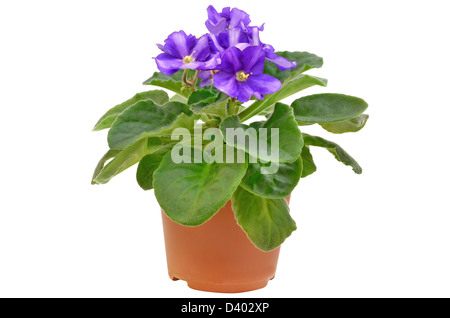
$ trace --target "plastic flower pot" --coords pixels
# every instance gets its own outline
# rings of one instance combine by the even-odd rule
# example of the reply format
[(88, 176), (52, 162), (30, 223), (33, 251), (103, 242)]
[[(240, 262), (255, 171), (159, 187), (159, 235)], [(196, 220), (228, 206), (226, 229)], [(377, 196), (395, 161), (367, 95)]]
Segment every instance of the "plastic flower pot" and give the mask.
[(211, 219), (199, 226), (190, 227), (181, 225), (173, 221), (162, 211), (162, 217), (169, 277), (173, 280), (185, 280), (190, 288), (198, 290), (214, 292), (232, 293), (249, 291), (265, 287), (270, 279), (274, 278), (276, 270), (280, 248), (280, 246), (268, 252), (263, 251), (254, 246), (237, 222), (229, 200)]

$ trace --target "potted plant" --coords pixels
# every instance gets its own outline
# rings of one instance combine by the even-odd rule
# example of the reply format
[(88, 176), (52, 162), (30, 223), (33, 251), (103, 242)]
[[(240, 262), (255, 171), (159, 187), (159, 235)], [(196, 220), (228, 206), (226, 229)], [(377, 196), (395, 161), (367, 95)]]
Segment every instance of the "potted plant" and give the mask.
[[(145, 190), (154, 189), (156, 198), (161, 206), (169, 274), (172, 279), (184, 279), (194, 289), (223, 292), (240, 292), (264, 287), (275, 274), (280, 244), (297, 228), (288, 208), (289, 197), (298, 181), (317, 171), (309, 147), (324, 147), (338, 160), (359, 174), (363, 171), (356, 161), (336, 143), (302, 132), (305, 126), (317, 124), (332, 133), (356, 132), (363, 128), (368, 118), (364, 112), (368, 105), (362, 99), (347, 95), (326, 93), (300, 97), (289, 105), (282, 103), (283, 99), (314, 85), (326, 86), (326, 79), (305, 74), (306, 70), (322, 67), (323, 59), (308, 52), (276, 52), (272, 46), (261, 41), (259, 37), (265, 26), (252, 26), (248, 13), (236, 8), (224, 8), (220, 13), (209, 5), (206, 26), (209, 32), (197, 38), (182, 31), (172, 32), (160, 47), (162, 52), (155, 59), (158, 70), (143, 84), (157, 86), (166, 89), (145, 91), (107, 111), (96, 124), (94, 130), (108, 129), (108, 150), (95, 168), (92, 184), (103, 184), (125, 169), (137, 164), (137, 183)], [(172, 96), (167, 95), (166, 90), (174, 92)]]

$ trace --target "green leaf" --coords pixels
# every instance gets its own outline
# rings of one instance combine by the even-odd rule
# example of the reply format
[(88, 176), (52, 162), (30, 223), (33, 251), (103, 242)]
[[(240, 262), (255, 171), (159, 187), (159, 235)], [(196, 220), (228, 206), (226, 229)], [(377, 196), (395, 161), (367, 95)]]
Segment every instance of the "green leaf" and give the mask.
[(265, 121), (257, 121), (250, 123), (249, 127), (251, 127), (257, 129), (262, 128), (264, 127)]
[(184, 104), (188, 103), (187, 102), (187, 98), (178, 94), (173, 95), (170, 99), (170, 101), (174, 101), (183, 103)]
[(120, 153), (120, 151), (116, 150), (111, 150), (111, 149), (106, 152), (106, 153), (100, 160), (97, 165), (94, 171), (93, 176), (91, 182), (92, 185), (96, 184), (98, 183), (94, 181), (101, 172), (104, 167), (105, 163), (110, 159), (115, 157), (116, 155)]
[(225, 118), (227, 116), (228, 96), (219, 92), (216, 94), (208, 90), (198, 90), (200, 91), (193, 92), (189, 98), (188, 103), (190, 105), (190, 109), (196, 114), (205, 114), (217, 116), (221, 118)]
[(278, 170), (274, 173), (264, 174), (262, 169), (265, 168), (271, 170), (270, 166), (274, 163), (262, 163), (259, 161), (256, 163), (249, 163), (247, 172), (240, 185), (242, 187), (246, 190), (256, 195), (266, 198), (285, 198), (289, 196), (299, 181), (302, 173), (302, 160), (300, 156), (295, 162), (289, 163), (278, 163)]
[(268, 132), (268, 139), (272, 136), (271, 130), (274, 128), (278, 128), (279, 138), (279, 162), (294, 162), (300, 155), (303, 144), (302, 135), (295, 120), (292, 112), (288, 105), (277, 103), (272, 114), (268, 119), (263, 126), (263, 128), (267, 128)]
[(104, 184), (110, 181), (116, 175), (137, 163), (146, 155), (164, 147), (160, 140), (156, 138), (149, 138), (140, 140), (134, 144), (123, 150), (119, 151), (109, 150), (113, 153), (116, 154), (114, 158), (95, 175), (92, 181), (92, 184)]
[(144, 190), (148, 190), (153, 189), (153, 175), (154, 171), (158, 168), (163, 158), (166, 154), (172, 147), (171, 145), (158, 149), (158, 150), (142, 158), (138, 166), (136, 174), (137, 181), (140, 187)]
[[(201, 114), (205, 114), (210, 115), (217, 116), (223, 119), (227, 117), (227, 110), (229, 102), (228, 97), (225, 99), (221, 99), (226, 97), (224, 93), (217, 101), (209, 105), (204, 106), (201, 110)], [(194, 112), (198, 112), (200, 110), (190, 107), (192, 108)]]
[[(202, 89), (205, 89), (210, 91), (216, 95), (219, 95), (217, 94), (222, 93), (213, 85), (211, 85)], [(200, 82), (197, 82), (197, 84), (200, 84)]]
[(322, 78), (301, 74), (287, 81), (282, 87), (279, 91), (271, 95), (266, 101), (272, 104), (296, 93), (307, 88), (317, 85), (325, 87), (327, 84), (327, 80)]
[[(210, 163), (206, 163), (207, 160), (197, 163), (173, 163), (170, 151), (164, 157), (159, 167), (153, 174), (153, 182), (155, 190), (155, 195), (161, 207), (168, 217), (174, 221), (183, 225), (192, 226), (200, 225), (210, 219), (229, 200), (241, 181), (246, 171), (247, 167), (247, 163), (218, 163), (214, 161)], [(199, 151), (199, 149), (191, 148), (191, 153), (193, 157), (195, 151)], [(203, 156), (208, 156), (205, 152)], [(186, 157), (192, 158), (190, 155)]]
[(356, 161), (341, 147), (337, 144), (319, 137), (306, 134), (303, 134), (303, 137), (305, 145), (308, 145), (320, 147), (327, 149), (330, 153), (334, 155), (337, 160), (348, 166), (351, 166), (354, 172), (358, 174), (362, 174), (362, 169)]
[(314, 173), (317, 169), (317, 168), (313, 160), (309, 147), (305, 145), (302, 150), (301, 156), (303, 165), (302, 173), (301, 178), (304, 178)]
[(294, 220), (291, 218), (288, 205), (286, 199), (273, 199), (263, 198), (253, 194), (239, 187), (233, 195), (232, 200), (232, 207), (235, 213), (237, 223), (239, 224), (256, 247), (264, 251), (269, 251), (281, 245), (285, 240), (297, 228)]
[[(241, 150), (245, 151), (255, 158), (258, 158), (265, 161), (273, 161), (274, 158), (271, 149), (276, 150), (272, 143), (272, 136), (278, 139), (278, 148), (279, 162), (295, 162), (300, 155), (303, 144), (301, 133), (294, 118), (292, 110), (288, 105), (277, 103), (271, 116), (262, 126), (258, 124), (258, 127), (267, 129), (267, 153), (261, 152), (259, 146), (252, 147), (249, 141), (243, 138), (232, 138), (232, 140), (226, 140), (231, 136), (227, 136), (227, 129), (236, 129), (241, 128), (249, 135), (252, 140), (258, 140), (259, 145), (260, 134), (258, 129), (248, 129), (250, 127), (241, 123), (238, 116), (234, 115), (227, 118), (220, 124), (220, 129), (227, 144), (231, 145)], [(271, 129), (273, 128), (278, 129), (278, 132)]]
[(217, 95), (210, 91), (205, 89), (203, 89), (194, 92), (190, 95), (188, 101), (188, 105), (197, 106), (201, 108), (214, 102), (216, 101)]
[(135, 96), (120, 104), (115, 106), (106, 112), (100, 119), (95, 126), (93, 130), (98, 131), (103, 129), (110, 128), (112, 124), (118, 116), (125, 110), (136, 103), (143, 100), (151, 100), (155, 103), (159, 105), (163, 105), (169, 101), (169, 98), (166, 92), (161, 90), (153, 90), (139, 93), (135, 95)]
[(148, 101), (141, 101), (133, 105), (123, 112), (116, 120), (112, 126), (108, 134), (108, 143), (111, 149), (121, 150), (131, 145), (141, 138), (168, 135), (177, 127), (184, 127), (189, 129), (193, 127), (194, 122), (193, 118), (189, 117), (192, 114), (187, 105), (177, 102), (169, 102), (163, 106), (159, 106), (149, 99)]
[(182, 80), (182, 75), (184, 71), (181, 70), (176, 73), (170, 76), (164, 74), (160, 72), (156, 72), (148, 79), (142, 84), (147, 85), (152, 85), (168, 89), (182, 96), (187, 97), (190, 95), (190, 90), (182, 90), (183, 85)]
[(239, 114), (239, 116), (242, 122), (260, 113), (267, 108), (268, 108), (277, 102), (298, 92), (305, 89), (315, 85), (323, 86), (327, 86), (327, 80), (322, 78), (301, 74), (288, 78), (282, 85), (280, 90), (272, 94), (265, 95), (264, 100), (259, 100), (255, 102)]
[(314, 54), (306, 52), (291, 52), (285, 51), (283, 52), (276, 52), (276, 54), (287, 59), (288, 60), (293, 62), (297, 62), (297, 67), (293, 69), (282, 71), (280, 71), (277, 65), (271, 62), (266, 61), (264, 69), (264, 73), (278, 78), (282, 83), (290, 76), (294, 74), (297, 75), (306, 71), (313, 68), (318, 68), (322, 67), (323, 63), (323, 59)]
[(273, 112), (275, 104), (274, 106), (274, 104), (266, 108), (260, 112), (259, 113), (258, 115), (260, 116), (264, 116), (268, 118)]
[(365, 125), (369, 117), (370, 116), (366, 114), (362, 114), (352, 119), (330, 123), (323, 123), (319, 125), (329, 132), (336, 134), (340, 134), (350, 132), (356, 132), (362, 129)]
[(291, 106), (294, 110), (296, 120), (305, 123), (327, 123), (340, 121), (350, 119), (356, 117), (365, 111), (368, 106), (366, 102), (359, 98), (341, 94), (325, 93), (327, 94), (317, 94), (303, 97), (294, 101)]

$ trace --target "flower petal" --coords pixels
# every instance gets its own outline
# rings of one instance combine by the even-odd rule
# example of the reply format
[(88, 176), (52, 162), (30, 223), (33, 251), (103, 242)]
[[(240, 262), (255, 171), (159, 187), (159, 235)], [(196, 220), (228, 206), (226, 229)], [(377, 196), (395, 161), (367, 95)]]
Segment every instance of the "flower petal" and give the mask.
[(189, 69), (203, 71), (213, 70), (217, 68), (217, 62), (212, 59), (206, 62), (196, 61), (188, 63), (183, 63), (180, 67), (180, 69)]
[(226, 49), (222, 47), (219, 43), (217, 36), (213, 34), (208, 35), (210, 36), (211, 41), (213, 45), (217, 50), (218, 52), (222, 52)]
[(266, 52), (266, 57), (268, 61), (272, 62), (277, 65), (280, 70), (283, 71), (294, 68), (297, 66), (297, 62), (292, 62), (283, 57), (279, 56), (278, 55), (274, 53), (271, 53), (267, 54)]
[(199, 87), (202, 88), (209, 86), (213, 83), (213, 79), (212, 77), (210, 78), (204, 79), (200, 82)]
[(250, 75), (246, 81), (245, 83), (246, 83), (252, 88), (253, 92), (257, 92), (261, 94), (269, 94), (273, 93), (277, 91), (281, 88), (281, 82), (276, 78), (266, 74), (261, 74), (257, 75)]
[(223, 18), (216, 24), (212, 24), (209, 20), (205, 22), (205, 24), (208, 30), (212, 34), (216, 35), (226, 31), (227, 27), (227, 23), (228, 24), (225, 18)]
[(235, 47), (242, 51), (246, 48), (253, 45), (249, 44), (250, 43), (240, 43), (236, 45), (235, 46)]
[(195, 60), (199, 61), (203, 61), (207, 60), (210, 56), (211, 53), (209, 40), (209, 36), (205, 34), (198, 39), (195, 45), (190, 53), (194, 59)]
[(166, 53), (171, 54), (171, 52), (164, 46), (166, 45), (156, 44), (159, 49)]
[(221, 64), (221, 58), (219, 53), (212, 55), (210, 59), (204, 62), (205, 65), (204, 66), (205, 70), (213, 70), (218, 69), (220, 64)]
[(207, 9), (208, 19), (212, 24), (217, 24), (218, 21), (222, 19), (222, 17), (217, 11), (214, 7), (213, 5), (209, 5)]
[(259, 27), (255, 26), (248, 28), (249, 34), (250, 38), (251, 36), (252, 44), (256, 46), (260, 46), (261, 44), (260, 38), (259, 35), (260, 30)]
[(246, 82), (238, 82), (238, 93), (237, 97), (240, 102), (243, 103), (249, 101), (254, 92), (253, 88), (249, 85), (248, 81), (244, 81)]
[(237, 9), (238, 8), (233, 8), (230, 13), (230, 17), (229, 28), (234, 28), (242, 26), (244, 27), (248, 26), (251, 21), (248, 14), (245, 11)]
[(178, 71), (183, 65), (183, 61), (169, 54), (165, 53), (162, 53), (155, 58), (158, 69), (164, 74), (167, 75), (172, 75)]
[(228, 22), (230, 20), (230, 16), (231, 8), (229, 7), (225, 7), (222, 9), (221, 16), (226, 18)]
[(238, 97), (239, 89), (238, 82), (234, 73), (230, 73), (223, 71), (219, 72), (213, 76), (214, 84), (217, 89), (230, 96), (234, 98)]
[(265, 52), (266, 56), (269, 54), (274, 53), (275, 51), (275, 49), (273, 48), (274, 47), (268, 44), (263, 44), (262, 47)]
[(241, 51), (235, 47), (231, 47), (224, 52), (221, 59), (221, 69), (229, 73), (233, 73), (234, 75), (238, 72), (243, 70), (243, 65), (241, 62)]
[(249, 41), (247, 36), (242, 29), (238, 28), (228, 29), (227, 31), (220, 34), (219, 33), (218, 39), (219, 45), (224, 48), (228, 48), (236, 45), (239, 43), (248, 43)]
[(264, 69), (265, 54), (262, 48), (258, 46), (250, 46), (243, 50), (241, 59), (243, 67), (243, 71), (248, 74), (262, 74)]
[(177, 31), (179, 32), (174, 32), (168, 36), (168, 37), (165, 41), (165, 48), (166, 48), (165, 52), (171, 54), (176, 57), (182, 59), (190, 54), (192, 49), (197, 41), (196, 37), (192, 35), (188, 35), (183, 31)]
[[(206, 26), (211, 34), (217, 35), (227, 30), (228, 22), (229, 18), (226, 17), (227, 13), (227, 9), (230, 10), (230, 8), (229, 7), (222, 10), (222, 14), (219, 14), (216, 10), (211, 4), (207, 9), (208, 16), (208, 20), (205, 23)], [(229, 12), (228, 15), (229, 17)]]
[(199, 78), (202, 79), (207, 79), (211, 77), (213, 76), (211, 75), (213, 75), (211, 71), (200, 71), (199, 74)]
[(263, 95), (258, 92), (254, 91), (253, 94), (257, 99), (262, 100), (263, 100), (264, 96), (263, 98)]

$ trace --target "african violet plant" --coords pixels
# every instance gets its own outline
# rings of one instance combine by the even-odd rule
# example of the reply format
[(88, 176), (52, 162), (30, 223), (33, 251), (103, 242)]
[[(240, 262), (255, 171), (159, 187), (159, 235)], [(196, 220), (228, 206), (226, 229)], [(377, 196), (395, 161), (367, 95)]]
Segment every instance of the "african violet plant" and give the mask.
[[(155, 189), (156, 198), (164, 211), (174, 221), (187, 226), (195, 226), (206, 222), (230, 199), (238, 223), (258, 249), (269, 251), (280, 245), (296, 228), (285, 199), (301, 180), (317, 170), (310, 151), (311, 146), (325, 148), (338, 160), (359, 174), (363, 171), (356, 161), (336, 143), (300, 131), (299, 126), (318, 124), (331, 133), (358, 132), (366, 123), (368, 115), (362, 114), (368, 106), (362, 99), (340, 94), (319, 94), (301, 97), (288, 106), (279, 101), (314, 85), (326, 86), (326, 79), (304, 74), (309, 69), (322, 67), (323, 59), (308, 52), (276, 52), (272, 46), (261, 42), (260, 35), (265, 26), (252, 26), (248, 13), (236, 8), (224, 8), (220, 13), (209, 5), (206, 26), (209, 32), (198, 38), (181, 31), (171, 33), (162, 45), (158, 45), (162, 52), (155, 59), (158, 70), (143, 84), (158, 86), (175, 93), (171, 98), (164, 90), (145, 91), (110, 109), (96, 124), (94, 130), (109, 129), (108, 138), (109, 149), (100, 161), (94, 173), (92, 184), (104, 184), (119, 173), (137, 163), (137, 182), (144, 190)], [(252, 129), (266, 128), (278, 138), (278, 168), (275, 174), (263, 174), (261, 169), (271, 164), (270, 159), (246, 144), (227, 137), (226, 130), (232, 128), (246, 132)], [(200, 146), (195, 147), (196, 123), (203, 123), (200, 134), (209, 128), (216, 128), (222, 136), (221, 145), (246, 152), (245, 160), (241, 162), (224, 163), (207, 160), (213, 153), (207, 153), (207, 144), (215, 141), (205, 138), (201, 139)], [(179, 142), (170, 135), (180, 127), (194, 133), (186, 138), (189, 149), (203, 149), (205, 153), (200, 161), (175, 163), (171, 156)], [(265, 116), (265, 120), (244, 124), (248, 120), (258, 116)]]

